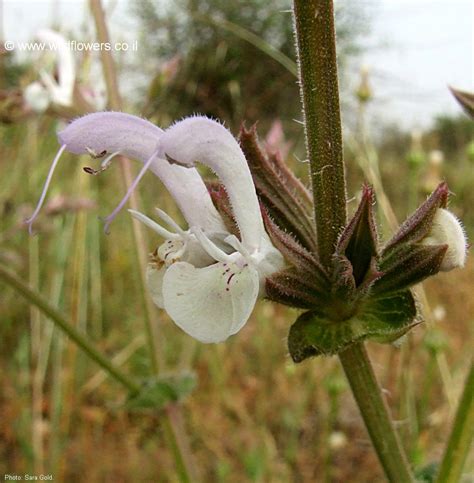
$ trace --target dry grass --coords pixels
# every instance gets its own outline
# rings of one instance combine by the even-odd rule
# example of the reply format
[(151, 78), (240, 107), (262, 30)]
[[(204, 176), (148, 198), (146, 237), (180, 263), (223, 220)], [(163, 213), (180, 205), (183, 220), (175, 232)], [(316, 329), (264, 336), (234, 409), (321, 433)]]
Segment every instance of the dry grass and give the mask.
[[(163, 315), (160, 332), (167, 372), (191, 369), (197, 372), (198, 388), (182, 403), (192, 449), (203, 481), (340, 482), (355, 481), (359, 483), (383, 481), (377, 462), (336, 358), (316, 359), (294, 366), (288, 356), (284, 339), (296, 312), (262, 301), (244, 330), (225, 344), (211, 346), (195, 344)], [(132, 413), (123, 408), (124, 391), (109, 379), (92, 383), (98, 370), (41, 315), (30, 309), (9, 287), (1, 286), (0, 366), (2, 382), (0, 402), (0, 473), (21, 474), (40, 470), (54, 475), (55, 481), (178, 481), (173, 457), (166, 440), (161, 412)], [(130, 354), (123, 354), (123, 369), (137, 377), (147, 377), (151, 371), (146, 346), (135, 337), (142, 332), (144, 311), (138, 291), (140, 277), (133, 263), (132, 237), (126, 212), (114, 223), (111, 236), (103, 236), (97, 214), (105, 215), (120, 196), (118, 165), (97, 178), (90, 178), (77, 168), (88, 162), (67, 157), (57, 173), (50, 198), (59, 193), (100, 202), (99, 208), (42, 216), (37, 225), (39, 237), (29, 238), (20, 223), (39, 194), (39, 188), (54, 149), (53, 122), (46, 120), (1, 129), (0, 166), (1, 260), (25, 279), (37, 280), (39, 290), (58, 306), (111, 357), (132, 344)], [(398, 349), (370, 344), (370, 352), (412, 460), (418, 467), (440, 459), (452, 415), (446, 392), (458, 397), (472, 352), (474, 264), (471, 259), (466, 269), (437, 277), (427, 283), (428, 296), (440, 319), (435, 327), (419, 326)], [(450, 387), (446, 387), (426, 340), (434, 334), (444, 342), (440, 348), (449, 362)], [(148, 174), (142, 188), (147, 213), (156, 205), (170, 209), (171, 201), (158, 193), (156, 181)], [(158, 240), (153, 239), (149, 246), (151, 252)]]

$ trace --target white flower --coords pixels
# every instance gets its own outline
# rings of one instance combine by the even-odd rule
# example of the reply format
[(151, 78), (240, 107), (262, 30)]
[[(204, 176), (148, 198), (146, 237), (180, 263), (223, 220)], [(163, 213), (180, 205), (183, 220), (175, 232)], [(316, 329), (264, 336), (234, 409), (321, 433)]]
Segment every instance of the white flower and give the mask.
[(420, 242), (425, 245), (447, 245), (448, 247), (440, 267), (440, 271), (449, 271), (455, 268), (464, 267), (467, 253), (467, 239), (460, 221), (449, 211), (440, 207), (436, 212), (433, 220), (433, 224), (430, 233)]
[(23, 94), (25, 102), (33, 111), (37, 113), (41, 113), (45, 112), (49, 105), (51, 100), (50, 96), (47, 89), (39, 82), (35, 81), (26, 87)]
[(54, 55), (56, 60), (57, 74), (57, 80), (50, 73), (43, 69), (39, 71), (42, 84), (35, 82), (26, 87), (25, 92), (25, 101), (35, 112), (43, 112), (49, 104), (53, 103), (58, 105), (67, 107), (73, 105), (73, 99), (75, 80), (76, 75), (74, 58), (67, 41), (61, 34), (49, 29), (43, 29), (37, 32), (36, 36), (40, 42), (46, 46)]
[[(127, 114), (108, 112), (87, 115), (75, 121), (59, 134), (61, 148), (53, 163), (37, 208), (28, 222), (30, 227), (42, 204), (55, 167), (63, 150), (78, 154), (92, 154), (96, 156), (107, 156), (102, 165), (107, 165), (112, 157), (119, 153), (143, 162), (144, 166), (123, 199), (106, 221), (106, 228), (125, 203), (143, 175), (149, 169), (159, 177), (176, 201), (188, 225), (188, 229), (184, 229), (162, 211), (158, 211), (159, 216), (170, 228), (166, 228), (142, 214), (132, 210), (132, 215), (166, 239), (157, 250), (147, 272), (148, 285), (155, 304), (164, 308), (177, 325), (190, 335), (203, 342), (220, 342), (239, 331), (247, 322), (259, 295), (264, 295), (265, 278), (283, 267), (283, 257), (273, 246), (265, 231), (254, 184), (245, 158), (237, 142), (228, 130), (218, 123), (204, 117), (186, 118), (163, 131), (147, 121)], [(214, 171), (226, 189), (240, 233), (239, 238), (229, 233), (213, 204), (204, 182), (194, 167), (194, 163), (202, 163)]]

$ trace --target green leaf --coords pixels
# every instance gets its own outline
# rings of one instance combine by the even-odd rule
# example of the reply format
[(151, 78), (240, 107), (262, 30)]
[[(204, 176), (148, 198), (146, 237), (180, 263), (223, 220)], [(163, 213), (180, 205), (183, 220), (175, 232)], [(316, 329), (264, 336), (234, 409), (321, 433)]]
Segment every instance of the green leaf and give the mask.
[(290, 329), (288, 340), (288, 346), (290, 354), (294, 362), (300, 362), (311, 356), (335, 354), (355, 343), (365, 339), (372, 338), (382, 342), (393, 341), (400, 337), (418, 322), (416, 301), (409, 290), (366, 301), (354, 316), (344, 321), (332, 321), (314, 312), (306, 312), (300, 316)]
[(432, 462), (421, 468), (415, 470), (415, 477), (417, 483), (435, 483), (436, 477), (438, 470), (438, 463)]
[(140, 392), (128, 400), (125, 405), (128, 409), (135, 410), (160, 409), (168, 404), (180, 401), (194, 390), (196, 386), (196, 377), (194, 373), (185, 373), (177, 375), (165, 376), (149, 380), (143, 384)]

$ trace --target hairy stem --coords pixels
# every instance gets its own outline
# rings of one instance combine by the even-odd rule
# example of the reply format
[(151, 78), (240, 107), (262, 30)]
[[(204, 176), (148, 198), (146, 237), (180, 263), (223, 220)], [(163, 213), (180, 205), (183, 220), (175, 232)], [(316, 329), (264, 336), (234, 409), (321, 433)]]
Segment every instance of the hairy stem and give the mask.
[[(330, 268), (337, 239), (346, 222), (346, 196), (337, 72), (333, 0), (294, 0), (294, 14), (301, 92), (305, 125), (306, 142), (311, 172), (319, 257), (323, 265)], [(406, 458), (392, 423), (385, 403), (363, 344), (359, 342), (340, 353), (340, 359), (378, 456), (388, 479), (398, 483), (412, 482), (413, 478)]]
[(327, 267), (331, 264), (332, 257), (338, 236), (346, 221), (346, 196), (343, 157), (336, 56), (333, 2), (329, 0), (294, 0), (294, 13), (300, 84), (304, 118), (307, 153), (310, 165), (317, 231), (318, 251), (321, 262)]
[(462, 472), (468, 453), (473, 441), (474, 435), (474, 363), (471, 363), (470, 371), (466, 379), (463, 394), (457, 410), (454, 422), (437, 479), (437, 483), (455, 483), (461, 481)]
[(414, 482), (413, 477), (399, 440), (398, 436), (392, 423), (389, 411), (378, 384), (365, 348), (362, 343), (357, 343), (340, 353), (339, 357), (369, 434), (382, 466), (389, 481), (399, 483)]

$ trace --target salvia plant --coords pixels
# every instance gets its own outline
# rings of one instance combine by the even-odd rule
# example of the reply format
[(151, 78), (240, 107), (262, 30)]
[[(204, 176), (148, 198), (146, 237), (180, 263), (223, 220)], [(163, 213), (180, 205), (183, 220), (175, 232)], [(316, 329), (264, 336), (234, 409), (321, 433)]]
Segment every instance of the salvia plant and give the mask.
[[(362, 342), (369, 339), (387, 344), (396, 341), (423, 320), (412, 286), (428, 277), (463, 266), (466, 258), (466, 238), (460, 223), (448, 209), (449, 189), (443, 181), (387, 241), (381, 239), (377, 225), (375, 192), (369, 185), (363, 185), (358, 206), (348, 219), (346, 213), (347, 201), (343, 162), (332, 1), (294, 0), (294, 16), (307, 151), (311, 182), (310, 190), (290, 171), (278, 153), (264, 150), (258, 140), (256, 127), (242, 126), (237, 139), (220, 123), (207, 117), (193, 116), (179, 121), (164, 130), (143, 119), (121, 112), (104, 112), (88, 114), (75, 120), (58, 134), (60, 149), (52, 165), (37, 208), (28, 222), (30, 229), (43, 203), (55, 168), (64, 151), (77, 155), (88, 154), (103, 161), (99, 170), (86, 169), (93, 174), (104, 171), (118, 154), (141, 161), (143, 167), (118, 206), (106, 219), (106, 232), (147, 170), (156, 175), (172, 195), (183, 215), (187, 226), (182, 226), (159, 208), (155, 214), (129, 210), (131, 215), (162, 237), (163, 241), (151, 254), (146, 276), (149, 291), (155, 304), (166, 311), (173, 321), (187, 334), (204, 343), (222, 342), (242, 329), (248, 320), (258, 299), (262, 297), (301, 310), (288, 331), (288, 351), (297, 364), (310, 357), (338, 354), (387, 477), (392, 482), (414, 481)], [(206, 182), (195, 167), (204, 164), (216, 174), (218, 181)]]

